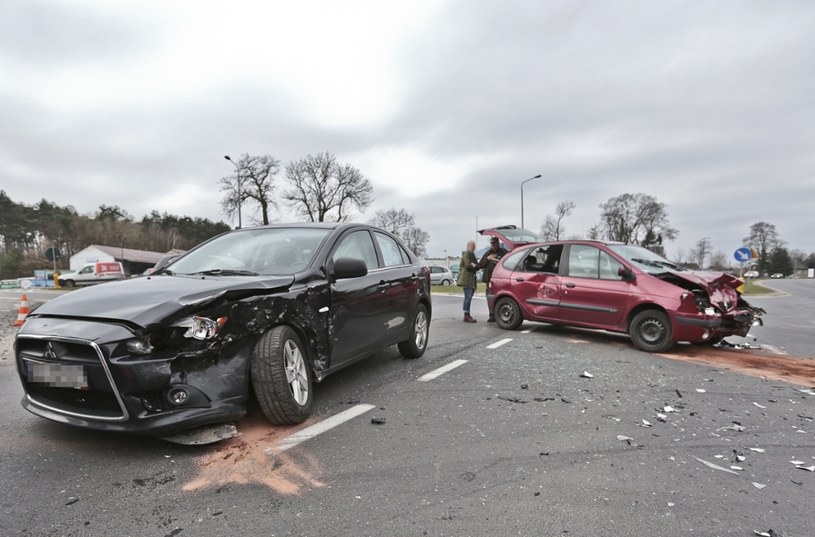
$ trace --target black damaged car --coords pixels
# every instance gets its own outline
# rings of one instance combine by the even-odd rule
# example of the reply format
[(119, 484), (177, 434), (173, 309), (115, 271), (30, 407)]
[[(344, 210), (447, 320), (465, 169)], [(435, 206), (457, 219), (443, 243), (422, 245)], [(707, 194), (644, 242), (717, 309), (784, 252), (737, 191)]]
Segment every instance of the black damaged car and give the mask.
[(200, 245), (151, 276), (99, 285), (62, 295), (32, 311), (15, 339), (16, 362), (24, 390), (23, 407), (39, 416), (79, 427), (166, 436), (201, 426), (231, 421), (243, 416), (252, 393), (266, 418), (274, 424), (295, 424), (309, 417), (313, 399), (313, 383), (352, 363), (395, 344), (406, 358), (420, 358), (427, 347), (431, 315), (429, 272), (397, 237), (374, 227), (356, 224), (318, 223), (270, 225), (227, 232)]

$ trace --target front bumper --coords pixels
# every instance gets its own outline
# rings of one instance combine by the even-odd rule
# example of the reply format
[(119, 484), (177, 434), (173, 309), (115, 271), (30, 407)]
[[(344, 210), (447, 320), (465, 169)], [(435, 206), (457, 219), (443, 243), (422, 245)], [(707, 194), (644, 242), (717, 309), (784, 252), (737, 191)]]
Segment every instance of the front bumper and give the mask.
[[(136, 355), (128, 353), (125, 342), (134, 337), (134, 332), (122, 325), (91, 321), (34, 317), (28, 319), (15, 340), (15, 355), (18, 372), (24, 389), (23, 407), (37, 415), (51, 420), (76, 426), (101, 430), (156, 435), (168, 435), (194, 427), (238, 419), (244, 414), (249, 392), (247, 366), (253, 343), (249, 338), (191, 353), (164, 353), (153, 355)], [(55, 373), (44, 377), (42, 371)], [(70, 378), (65, 378), (65, 371), (71, 372)]]
[(741, 309), (722, 314), (709, 315), (702, 313), (695, 314), (693, 313), (673, 312), (673, 341), (684, 341), (695, 343), (700, 343), (711, 339), (732, 336), (746, 336), (756, 319), (755, 311), (748, 309)]

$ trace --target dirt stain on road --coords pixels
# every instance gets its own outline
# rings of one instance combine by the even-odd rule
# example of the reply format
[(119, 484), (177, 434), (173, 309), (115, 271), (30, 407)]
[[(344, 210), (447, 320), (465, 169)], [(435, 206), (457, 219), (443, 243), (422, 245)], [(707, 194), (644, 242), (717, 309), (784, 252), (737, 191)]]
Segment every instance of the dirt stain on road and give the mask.
[(781, 356), (764, 351), (751, 349), (730, 349), (688, 345), (674, 348), (673, 352), (661, 354), (665, 358), (706, 365), (721, 367), (739, 373), (783, 381), (808, 387), (815, 386), (815, 359), (810, 359), (791, 356)]
[(239, 436), (220, 443), (200, 458), (201, 469), (198, 476), (183, 486), (183, 491), (193, 491), (209, 487), (221, 487), (232, 484), (258, 484), (266, 486), (278, 493), (288, 495), (298, 494), (304, 490), (324, 487), (319, 478), (321, 471), (319, 463), (314, 457), (300, 452), (297, 456), (292, 452), (277, 453), (275, 447), (279, 441), (300, 429), (308, 426), (309, 422), (295, 426), (286, 427), (270, 425), (262, 416), (252, 416), (241, 420), (238, 424)]

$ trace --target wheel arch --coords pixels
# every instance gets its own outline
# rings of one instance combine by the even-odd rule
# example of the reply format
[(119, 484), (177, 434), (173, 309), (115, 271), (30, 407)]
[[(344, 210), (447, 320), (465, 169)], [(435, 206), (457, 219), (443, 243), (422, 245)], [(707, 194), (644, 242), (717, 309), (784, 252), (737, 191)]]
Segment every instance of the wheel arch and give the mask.
[(656, 310), (665, 314), (671, 322), (672, 320), (671, 315), (664, 307), (652, 302), (645, 303), (641, 303), (630, 310), (626, 318), (625, 327), (626, 334), (630, 332), (630, 325), (635, 316), (644, 311), (649, 310)]

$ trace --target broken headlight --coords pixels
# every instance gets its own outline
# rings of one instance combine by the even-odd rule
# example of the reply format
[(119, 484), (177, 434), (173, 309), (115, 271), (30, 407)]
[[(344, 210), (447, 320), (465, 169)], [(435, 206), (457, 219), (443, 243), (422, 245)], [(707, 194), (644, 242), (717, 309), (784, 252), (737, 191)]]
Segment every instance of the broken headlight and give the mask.
[(126, 347), (128, 351), (135, 354), (146, 355), (152, 353), (154, 349), (149, 336), (144, 336), (129, 340), (126, 343)]
[(199, 340), (209, 340), (216, 336), (221, 330), (226, 323), (228, 318), (224, 316), (213, 319), (206, 317), (194, 316), (179, 324), (188, 327), (184, 335), (185, 338), (191, 338)]

